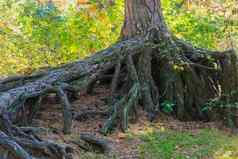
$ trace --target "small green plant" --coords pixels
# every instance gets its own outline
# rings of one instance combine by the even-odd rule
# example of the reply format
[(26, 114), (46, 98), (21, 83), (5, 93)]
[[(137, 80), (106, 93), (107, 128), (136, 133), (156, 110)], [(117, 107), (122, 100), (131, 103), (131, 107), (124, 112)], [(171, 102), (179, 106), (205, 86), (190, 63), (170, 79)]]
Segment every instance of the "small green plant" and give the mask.
[(173, 102), (166, 100), (162, 103), (161, 104), (161, 105), (163, 112), (168, 113), (169, 113), (173, 112), (175, 105)]

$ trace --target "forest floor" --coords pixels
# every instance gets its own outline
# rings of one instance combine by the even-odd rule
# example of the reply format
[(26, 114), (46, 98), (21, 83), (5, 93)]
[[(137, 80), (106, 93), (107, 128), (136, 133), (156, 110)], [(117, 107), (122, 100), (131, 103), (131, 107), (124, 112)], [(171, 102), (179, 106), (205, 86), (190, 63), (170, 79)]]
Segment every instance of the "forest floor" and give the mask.
[[(143, 111), (139, 111), (140, 118), (135, 123), (131, 123), (128, 132), (122, 133), (119, 128), (114, 131), (108, 136), (103, 136), (98, 132), (107, 118), (106, 116), (98, 115), (79, 120), (74, 120), (73, 123), (72, 134), (68, 135), (64, 135), (62, 132), (62, 126), (63, 124), (61, 107), (55, 98), (53, 97), (48, 99), (46, 103), (42, 104), (41, 108), (33, 124), (40, 127), (48, 128), (48, 131), (40, 135), (46, 139), (53, 140), (59, 143), (71, 145), (74, 148), (73, 159), (109, 159), (113, 158), (118, 159), (184, 159), (193, 159), (238, 159), (238, 135), (230, 130), (223, 127), (221, 123), (209, 122), (182, 122), (162, 114), (158, 118), (155, 122), (148, 122)], [(79, 99), (76, 100), (72, 103), (73, 111), (78, 113), (86, 111), (105, 111), (106, 108), (105, 103), (106, 98), (110, 96), (110, 91), (104, 85), (96, 88), (93, 95), (81, 94)], [(107, 155), (85, 152), (76, 145), (71, 142), (79, 137), (81, 133), (91, 133), (101, 138), (104, 138), (108, 140), (112, 149), (111, 153)]]

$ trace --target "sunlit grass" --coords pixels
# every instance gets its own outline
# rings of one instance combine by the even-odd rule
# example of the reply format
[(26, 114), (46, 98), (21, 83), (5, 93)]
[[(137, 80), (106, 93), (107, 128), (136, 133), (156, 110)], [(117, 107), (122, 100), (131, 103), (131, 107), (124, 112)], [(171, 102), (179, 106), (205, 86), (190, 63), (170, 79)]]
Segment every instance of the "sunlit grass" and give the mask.
[[(138, 145), (139, 153), (139, 159), (238, 159), (238, 135), (229, 135), (223, 132), (216, 129), (201, 129), (194, 132), (188, 131), (184, 132), (171, 130), (167, 129), (164, 127), (157, 128), (153, 126), (144, 127), (139, 131), (130, 131), (126, 132), (127, 138), (124, 138), (128, 140), (140, 139), (143, 143), (140, 145)], [(106, 157), (108, 156), (93, 153), (83, 153), (79, 158), (86, 159), (108, 159), (113, 157)], [(117, 157), (112, 158), (116, 159)]]
[(149, 159), (147, 158), (154, 159), (205, 159), (209, 158), (214, 159), (238, 159), (238, 136), (229, 136), (215, 129), (205, 129), (199, 130), (195, 133), (187, 132), (180, 132), (169, 130), (162, 129), (164, 131), (157, 130), (146, 132), (146, 130), (143, 134), (139, 135), (144, 142), (144, 144), (140, 146), (140, 158), (143, 159)]

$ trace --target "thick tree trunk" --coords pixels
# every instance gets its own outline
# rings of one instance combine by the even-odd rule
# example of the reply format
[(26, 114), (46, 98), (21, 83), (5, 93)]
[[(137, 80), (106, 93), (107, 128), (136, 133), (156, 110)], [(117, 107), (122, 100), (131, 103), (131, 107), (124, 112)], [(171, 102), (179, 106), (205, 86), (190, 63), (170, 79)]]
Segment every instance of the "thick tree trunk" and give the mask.
[[(160, 0), (126, 0), (125, 14), (125, 18), (124, 25), (121, 32), (121, 36), (122, 40), (127, 39), (138, 37), (145, 37), (149, 41), (153, 43), (158, 43), (159, 40), (165, 42), (170, 41), (171, 35), (166, 24), (162, 13), (161, 4)], [(152, 76), (152, 56), (156, 51), (151, 48), (146, 48), (142, 51), (138, 60), (135, 64), (137, 68), (138, 79), (140, 84), (142, 103), (147, 111), (149, 117), (151, 121), (159, 111), (159, 91), (155, 84), (155, 82)]]
[[(126, 0), (125, 19), (121, 34), (122, 39), (128, 39), (136, 37), (144, 37), (152, 43), (159, 47), (155, 49), (147, 48), (142, 51), (138, 59), (135, 63), (137, 70), (141, 91), (143, 105), (150, 115), (154, 116), (154, 112), (158, 111), (159, 107), (159, 103), (163, 103), (160, 107), (166, 107), (165, 102), (169, 107), (168, 103), (175, 105), (174, 109), (177, 117), (183, 120), (191, 120), (198, 119), (207, 120), (211, 117), (206, 113), (202, 111), (202, 107), (208, 100), (219, 96), (222, 90), (218, 90), (221, 84), (223, 88), (228, 88), (223, 84), (227, 79), (218, 80), (216, 76), (221, 76), (220, 71), (224, 72), (224, 64), (220, 62), (220, 58), (214, 57), (212, 62), (207, 59), (206, 55), (213, 54), (217, 53), (203, 49), (195, 48), (189, 44), (173, 37), (166, 24), (163, 15), (160, 0)], [(229, 68), (232, 64), (234, 69), (228, 68), (235, 71), (237, 68), (235, 60), (231, 61), (231, 58), (229, 61)], [(229, 59), (230, 56), (235, 56), (233, 51), (227, 51), (225, 56)], [(192, 58), (198, 56), (199, 56), (203, 54), (203, 61)], [(218, 70), (213, 66), (218, 65)], [(235, 80), (231, 82), (234, 85)], [(233, 76), (237, 76), (235, 73)]]
[(128, 39), (133, 38), (139, 36), (145, 36), (150, 30), (155, 28), (166, 37), (170, 37), (170, 32), (169, 32), (163, 17), (161, 6), (161, 2), (158, 0), (126, 0), (125, 3), (125, 16), (124, 25), (121, 33), (122, 39)]

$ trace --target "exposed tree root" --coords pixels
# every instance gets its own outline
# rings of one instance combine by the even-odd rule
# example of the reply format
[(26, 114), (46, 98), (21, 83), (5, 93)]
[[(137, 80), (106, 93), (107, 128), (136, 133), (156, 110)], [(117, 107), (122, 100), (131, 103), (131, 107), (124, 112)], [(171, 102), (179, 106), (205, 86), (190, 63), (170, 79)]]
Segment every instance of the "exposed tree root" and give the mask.
[(109, 141), (105, 139), (99, 138), (92, 134), (88, 134), (84, 133), (86, 134), (81, 134), (80, 137), (72, 141), (72, 143), (76, 144), (77, 145), (82, 149), (88, 151), (94, 152), (98, 152), (108, 154), (111, 152), (111, 146)]
[(0, 153), (0, 157), (4, 159), (10, 158), (9, 157), (9, 153), (12, 152), (15, 156), (16, 157), (20, 158), (21, 159), (32, 159), (30, 155), (17, 143), (14, 140), (7, 136), (4, 132), (0, 132), (0, 136), (1, 140), (0, 141), (0, 145), (6, 149), (7, 149), (7, 151)]
[[(0, 81), (0, 147), (5, 150), (0, 157), (9, 158), (9, 154), (21, 159), (38, 158), (42, 157), (46, 158), (59, 159), (67, 158), (70, 149), (52, 142), (44, 141), (38, 138), (34, 131), (24, 131), (18, 127), (17, 121), (23, 120), (26, 126), (33, 119), (41, 104), (43, 97), (51, 93), (56, 94), (61, 100), (63, 107), (63, 117), (64, 125), (63, 130), (66, 134), (70, 133), (71, 124), (73, 117), (70, 105), (70, 94), (76, 95), (79, 91), (93, 92), (94, 85), (99, 81), (107, 80), (111, 81), (112, 99), (109, 108), (109, 118), (102, 127), (101, 132), (106, 135), (115, 127), (120, 125), (123, 131), (127, 130), (130, 119), (137, 114), (136, 111), (139, 104), (143, 106), (148, 115), (149, 120), (153, 120), (162, 111), (167, 110), (167, 112), (182, 120), (212, 120), (211, 113), (202, 111), (203, 106), (211, 99), (218, 98), (227, 102), (237, 102), (238, 98), (237, 87), (238, 87), (238, 63), (237, 56), (232, 49), (224, 52), (210, 51), (194, 47), (190, 44), (174, 37), (172, 35), (167, 27), (162, 12), (160, 0), (126, 0), (125, 21), (122, 31), (122, 41), (82, 61), (78, 61), (58, 68), (52, 68), (35, 73), (29, 76), (23, 76), (11, 77)], [(80, 138), (91, 144), (96, 145), (103, 149), (107, 149), (103, 142), (91, 136), (83, 136)], [(230, 108), (220, 113), (230, 115), (234, 108)]]
[(112, 95), (114, 95), (116, 91), (118, 83), (118, 81), (121, 69), (122, 66), (121, 65), (122, 61), (121, 63), (122, 60), (120, 55), (117, 56), (119, 56), (116, 67), (115, 68), (115, 72), (112, 79), (111, 88)]
[[(68, 93), (76, 94), (83, 90), (89, 93), (93, 91), (94, 86), (97, 82), (107, 78), (111, 80), (112, 100), (113, 98), (109, 112), (110, 116), (101, 130), (102, 134), (106, 134), (119, 124), (124, 132), (129, 128), (128, 124), (131, 118), (136, 116), (137, 107), (140, 103), (148, 115), (149, 120), (153, 120), (164, 107), (172, 107), (171, 114), (182, 120), (211, 120), (211, 115), (207, 112), (202, 111), (203, 105), (211, 99), (222, 95), (222, 94), (236, 90), (238, 85), (238, 71), (237, 57), (234, 51), (215, 52), (193, 47), (189, 44), (183, 41), (176, 39), (166, 39), (165, 43), (161, 43), (161, 39), (155, 40), (154, 30), (152, 30), (145, 39), (135, 39), (123, 41), (85, 60), (66, 65), (59, 68), (51, 69), (31, 76), (10, 78), (0, 81), (0, 115), (2, 119), (0, 140), (2, 139), (1, 145), (7, 142), (6, 152), (16, 150), (14, 154), (21, 158), (26, 158), (34, 154), (36, 150), (42, 154), (46, 154), (50, 158), (60, 158), (67, 156), (66, 149), (56, 144), (40, 140), (12, 125), (20, 118), (27, 116), (30, 118), (25, 121), (30, 121), (39, 108), (43, 96), (47, 96), (50, 93), (55, 93), (61, 100), (63, 107), (64, 126), (63, 130), (66, 134), (70, 133), (71, 125), (73, 118)], [(233, 101), (237, 101), (237, 97), (233, 97)], [(20, 155), (17, 151), (21, 151)]]
[(64, 125), (63, 132), (66, 134), (70, 134), (71, 130), (72, 120), (73, 116), (72, 118), (71, 106), (70, 103), (66, 94), (61, 87), (59, 87), (57, 93), (60, 98), (62, 103), (63, 103), (63, 111)]
[(53, 142), (41, 140), (35, 133), (37, 131), (32, 131), (33, 129), (30, 131), (25, 129), (21, 129), (17, 127), (13, 126), (9, 120), (3, 117), (2, 119), (1, 117), (1, 129), (6, 131), (5, 132), (1, 131), (0, 134), (0, 145), (1, 149), (5, 149), (4, 153), (3, 153), (5, 158), (10, 159), (18, 158), (23, 159), (31, 159), (35, 157), (41, 157), (42, 154), (46, 157), (54, 159), (60, 159), (69, 158), (69, 153), (73, 151), (70, 147), (57, 144)]
[[(24, 133), (17, 127), (12, 125), (19, 120), (25, 119), (26, 121), (32, 119), (39, 108), (42, 98), (43, 97), (50, 93), (55, 93), (61, 100), (63, 107), (64, 126), (63, 130), (66, 134), (70, 133), (71, 124), (72, 122), (72, 114), (68, 97), (68, 93), (72, 93), (74, 94), (82, 90), (90, 88), (93, 89), (93, 84), (103, 76), (107, 75), (108, 71), (116, 66), (118, 54), (125, 57), (127, 52), (131, 52), (132, 55), (136, 54), (138, 50), (142, 49), (146, 44), (143, 39), (131, 39), (133, 40), (122, 41), (108, 49), (104, 50), (85, 60), (65, 65), (59, 68), (50, 69), (41, 73), (37, 73), (29, 76), (13, 77), (0, 81), (0, 109), (1, 125), (0, 129), (4, 135), (0, 135), (0, 140), (3, 140), (1, 145), (6, 151), (6, 152), (14, 150), (13, 155), (20, 158), (34, 157), (41, 156), (49, 158), (65, 158), (67, 155), (66, 149), (54, 143), (43, 141), (31, 134)], [(3, 143), (8, 143), (9, 146), (4, 147)], [(34, 152), (40, 153), (36, 155)], [(24, 117), (30, 117), (27, 119)]]

